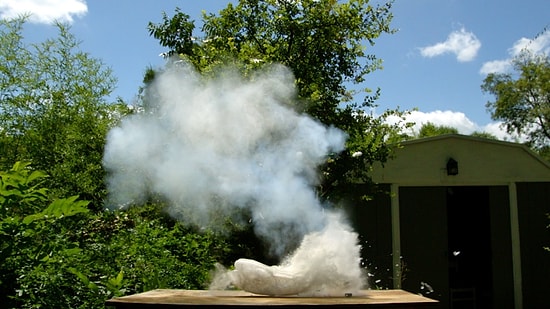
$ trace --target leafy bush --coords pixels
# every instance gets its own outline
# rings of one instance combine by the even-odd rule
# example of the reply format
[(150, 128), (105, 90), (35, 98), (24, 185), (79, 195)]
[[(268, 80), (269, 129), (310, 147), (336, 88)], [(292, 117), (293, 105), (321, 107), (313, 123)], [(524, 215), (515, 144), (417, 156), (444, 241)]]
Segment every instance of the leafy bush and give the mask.
[(149, 205), (142, 208), (133, 208), (126, 212), (107, 212), (88, 222), (89, 226), (82, 230), (85, 234), (83, 245), (89, 255), (90, 261), (94, 261), (94, 265), (84, 275), (92, 281), (101, 281), (100, 275), (106, 273), (115, 274), (121, 271), (125, 272), (122, 287), (125, 293), (136, 293), (158, 288), (200, 289), (205, 287), (209, 279), (208, 275), (213, 266), (226, 252), (226, 245), (223, 239), (209, 232), (198, 233), (180, 223), (165, 217), (159, 205)]
[(205, 287), (209, 280), (209, 274), (215, 263), (230, 254), (225, 238), (206, 231), (200, 233), (169, 218), (163, 213), (161, 205), (150, 205), (125, 211), (108, 211), (97, 213), (89, 211), (87, 201), (79, 200), (77, 196), (50, 200), (48, 188), (41, 187), (47, 175), (39, 171), (33, 171), (28, 163), (16, 163), (10, 171), (0, 172), (0, 257), (0, 302), (3, 308), (91, 308), (102, 307), (108, 298), (141, 292), (157, 288), (199, 289)]
[(0, 268), (0, 301), (10, 307), (29, 308), (40, 307), (42, 301), (51, 305), (64, 305), (65, 289), (61, 288), (65, 283), (65, 277), (64, 268), (79, 258), (81, 251), (77, 242), (70, 234), (71, 229), (79, 220), (78, 215), (88, 213), (87, 201), (79, 201), (77, 196), (49, 201), (47, 189), (40, 187), (41, 181), (48, 176), (42, 172), (33, 171), (29, 168), (29, 164), (17, 162), (9, 172), (0, 172), (0, 202), (2, 209), (2, 215), (0, 223), (0, 235), (2, 242), (0, 256), (3, 262)]
[(116, 79), (109, 68), (100, 60), (81, 50), (80, 41), (71, 32), (70, 25), (55, 23), (57, 34), (33, 44), (27, 42), (23, 34), (28, 18), (24, 16), (15, 19), (0, 19), (0, 148), (2, 152), (0, 159), (0, 170), (8, 169), (17, 160), (31, 160), (35, 167), (48, 172), (48, 187), (53, 192), (58, 192), (60, 196), (78, 194), (91, 202), (90, 208), (100, 209), (106, 190), (103, 180), (105, 171), (101, 165), (106, 135), (110, 127), (119, 120), (121, 115), (130, 112), (122, 100), (111, 103), (109, 97), (116, 85)]

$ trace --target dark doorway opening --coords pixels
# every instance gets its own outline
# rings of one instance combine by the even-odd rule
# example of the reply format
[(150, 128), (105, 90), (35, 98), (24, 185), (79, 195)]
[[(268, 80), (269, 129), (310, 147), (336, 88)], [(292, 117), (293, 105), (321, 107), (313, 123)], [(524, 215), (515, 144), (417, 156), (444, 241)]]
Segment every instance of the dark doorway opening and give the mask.
[(492, 263), (491, 240), (490, 202), (489, 187), (479, 186), (480, 187), (469, 186), (461, 187), (460, 186), (447, 187), (447, 211), (449, 272), (450, 304), (452, 309), (467, 308), (492, 308)]

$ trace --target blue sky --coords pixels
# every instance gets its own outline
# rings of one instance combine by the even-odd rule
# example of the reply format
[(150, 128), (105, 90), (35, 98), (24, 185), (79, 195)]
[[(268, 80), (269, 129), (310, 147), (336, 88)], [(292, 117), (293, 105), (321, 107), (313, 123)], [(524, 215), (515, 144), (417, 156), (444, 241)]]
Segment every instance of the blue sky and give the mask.
[[(509, 59), (520, 49), (526, 46), (536, 52), (550, 53), (550, 30), (533, 41), (534, 37), (550, 24), (550, 1), (543, 0), (396, 0), (392, 9), (394, 16), (393, 27), (400, 30), (395, 34), (381, 36), (374, 47), (368, 47), (367, 51), (384, 60), (384, 69), (368, 76), (365, 87), (381, 88), (382, 94), (375, 112), (379, 113), (388, 108), (419, 109), (409, 117), (419, 124), (429, 121), (437, 124), (455, 126), (461, 133), (468, 134), (475, 130), (485, 130), (502, 138), (506, 138), (486, 110), (485, 103), (493, 98), (482, 93), (480, 87), (487, 72), (499, 72), (508, 69)], [(50, 22), (55, 19), (72, 24), (72, 31), (82, 43), (81, 48), (113, 69), (119, 83), (114, 94), (130, 102), (141, 83), (144, 70), (148, 66), (161, 66), (164, 60), (158, 55), (165, 51), (148, 33), (146, 27), (148, 22), (161, 22), (162, 11), (171, 15), (178, 6), (199, 24), (201, 11), (216, 12), (227, 5), (228, 0), (173, 0), (151, 1), (119, 0), (115, 1), (99, 0), (92, 1), (76, 0), (0, 0), (0, 17), (5, 18), (13, 17), (26, 12), (32, 13), (25, 35), (30, 42), (54, 36), (56, 33)], [(375, 4), (383, 1), (375, 0), (370, 3)]]

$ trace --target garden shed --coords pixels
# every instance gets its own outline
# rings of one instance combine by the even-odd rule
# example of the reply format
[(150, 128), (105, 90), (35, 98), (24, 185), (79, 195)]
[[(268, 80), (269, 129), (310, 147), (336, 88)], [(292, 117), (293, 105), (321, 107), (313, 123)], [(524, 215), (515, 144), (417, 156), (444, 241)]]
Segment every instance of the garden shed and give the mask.
[[(383, 165), (373, 165), (372, 178), (377, 185), (374, 194), (372, 185), (357, 185), (349, 203), (350, 215), (361, 237), (364, 257), (368, 262), (371, 284), (417, 292), (438, 300), (443, 308), (542, 308), (548, 305), (550, 292), (550, 252), (543, 248), (550, 246), (550, 220), (547, 216), (550, 211), (550, 164), (522, 144), (454, 134), (407, 141), (394, 151), (395, 156)], [(372, 199), (363, 199), (367, 193)]]

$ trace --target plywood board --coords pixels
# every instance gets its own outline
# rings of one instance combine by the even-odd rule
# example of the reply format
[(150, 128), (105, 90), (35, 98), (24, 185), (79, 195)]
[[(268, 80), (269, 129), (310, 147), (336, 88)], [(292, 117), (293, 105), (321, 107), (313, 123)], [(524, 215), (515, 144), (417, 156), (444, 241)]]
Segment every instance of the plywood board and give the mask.
[(105, 305), (120, 308), (140, 308), (151, 307), (160, 308), (164, 306), (172, 308), (194, 306), (217, 307), (244, 307), (248, 308), (270, 306), (296, 307), (321, 305), (339, 307), (346, 307), (381, 306), (387, 308), (418, 308), (436, 305), (437, 301), (401, 290), (365, 290), (356, 295), (337, 297), (277, 297), (257, 295), (242, 291), (224, 291), (190, 290), (159, 289), (133, 295), (116, 298), (107, 301)]

